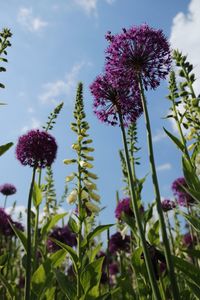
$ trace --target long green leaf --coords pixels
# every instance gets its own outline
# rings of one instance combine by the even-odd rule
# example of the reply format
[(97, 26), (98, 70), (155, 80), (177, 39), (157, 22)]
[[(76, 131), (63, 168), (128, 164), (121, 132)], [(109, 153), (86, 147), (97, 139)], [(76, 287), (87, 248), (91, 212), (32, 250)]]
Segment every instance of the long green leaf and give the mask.
[(78, 257), (74, 249), (71, 247), (53, 238), (51, 238), (51, 240), (67, 252), (70, 256), (74, 264), (75, 271), (77, 272)]
[(88, 243), (94, 239), (94, 237), (98, 236), (99, 234), (113, 226), (115, 224), (109, 224), (107, 225), (100, 225), (95, 228), (92, 232), (88, 234), (87, 239), (83, 241), (82, 246), (83, 247), (87, 245)]
[(68, 214), (66, 213), (61, 213), (63, 214), (59, 214), (52, 217), (51, 220), (50, 220), (42, 227), (41, 232), (42, 238), (56, 225), (58, 221), (65, 217)]
[(194, 228), (196, 231), (200, 232), (200, 222), (199, 218), (196, 217), (185, 213), (181, 211), (180, 210), (180, 214), (182, 214), (186, 219)]
[(3, 276), (0, 272), (0, 280), (2, 284), (6, 289), (8, 294), (9, 295), (11, 300), (15, 300), (15, 294), (13, 290), (13, 288)]
[(75, 290), (73, 285), (70, 281), (69, 283), (68, 277), (63, 274), (63, 273), (58, 270), (55, 270), (56, 278), (59, 285), (63, 293), (64, 293), (68, 300), (71, 300), (76, 299), (76, 290)]
[(14, 145), (11, 141), (10, 143), (5, 144), (0, 146), (0, 156), (1, 156)]
[(88, 296), (84, 299), (96, 299), (99, 295), (99, 286), (102, 273), (102, 266), (104, 258), (103, 256), (95, 261), (87, 265), (83, 271), (82, 271), (80, 279), (81, 279), (81, 284), (84, 290), (84, 294)]
[(200, 286), (200, 272), (199, 268), (198, 268), (192, 264), (187, 261), (184, 260), (178, 257), (173, 256), (173, 259), (175, 267), (184, 274), (184, 275), (198, 286)]
[(165, 132), (176, 145), (182, 152), (184, 152), (185, 148), (181, 141), (175, 136), (168, 131), (163, 127), (163, 128)]
[(35, 182), (34, 181), (33, 194), (33, 203), (36, 209), (37, 209), (37, 207), (41, 204), (43, 196), (42, 198), (42, 192), (37, 183)]
[(25, 251), (27, 252), (27, 238), (24, 233), (25, 232), (23, 232), (15, 227), (10, 221), (9, 223), (16, 235), (20, 240), (22, 244)]

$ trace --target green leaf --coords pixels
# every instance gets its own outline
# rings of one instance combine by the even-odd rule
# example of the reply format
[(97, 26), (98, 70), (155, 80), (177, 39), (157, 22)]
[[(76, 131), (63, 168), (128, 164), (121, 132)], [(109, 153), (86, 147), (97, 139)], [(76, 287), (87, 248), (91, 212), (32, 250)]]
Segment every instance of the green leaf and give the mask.
[(36, 209), (37, 209), (40, 204), (41, 204), (42, 200), (42, 192), (40, 188), (39, 187), (36, 182), (34, 182), (33, 193), (33, 203)]
[(157, 245), (159, 242), (160, 241), (159, 232), (160, 225), (159, 224), (159, 220), (157, 220), (149, 230), (148, 235), (148, 237), (150, 244)]
[(63, 214), (59, 214), (54, 216), (42, 227), (41, 232), (42, 238), (51, 230), (60, 219), (64, 218), (67, 214), (68, 213), (61, 213)]
[(85, 296), (88, 296), (84, 299), (97, 299), (95, 298), (99, 296), (99, 286), (102, 273), (102, 266), (104, 258), (103, 256), (95, 261), (87, 265), (83, 271), (81, 273), (80, 279), (84, 292)]
[(66, 251), (63, 249), (61, 249), (52, 254), (49, 258), (51, 260), (52, 266), (56, 268), (57, 266), (58, 268), (65, 259), (66, 257)]
[(181, 141), (175, 136), (168, 131), (163, 127), (163, 128), (165, 132), (176, 145), (183, 153), (185, 150), (185, 148)]
[(8, 259), (9, 255), (8, 253), (1, 255), (0, 258), (0, 268), (4, 266), (6, 263)]
[(181, 211), (178, 212), (183, 215), (189, 223), (193, 226), (196, 231), (200, 232), (200, 222), (199, 218), (195, 217), (196, 216), (189, 215)]
[(188, 285), (192, 293), (192, 294), (196, 295), (197, 299), (200, 299), (200, 289), (197, 285), (193, 283), (188, 280), (185, 281), (187, 281), (187, 285)]
[(173, 259), (175, 267), (185, 275), (186, 277), (187, 278), (191, 280), (198, 286), (200, 286), (200, 272), (199, 268), (198, 268), (192, 264), (187, 261), (184, 260), (178, 257), (173, 256)]
[(0, 84), (0, 88), (5, 88), (5, 84), (4, 86), (1, 82)]
[(200, 183), (198, 178), (194, 169), (191, 165), (187, 158), (184, 155), (182, 158), (182, 163), (184, 176), (189, 187), (189, 189), (191, 188), (193, 190), (199, 191), (200, 187)]
[(14, 145), (11, 141), (10, 143), (5, 144), (0, 146), (0, 156), (1, 156)]
[(98, 236), (99, 234), (113, 226), (115, 224), (110, 224), (106, 225), (100, 225), (95, 228), (92, 232), (88, 234), (86, 242), (85, 239), (82, 245), (82, 247), (86, 246), (85, 242), (86, 244), (87, 242), (87, 244), (94, 239), (94, 237)]
[(78, 257), (74, 249), (71, 247), (65, 244), (60, 242), (57, 240), (53, 238), (51, 238), (51, 240), (67, 252), (70, 256), (74, 264), (75, 271), (77, 272)]
[(15, 298), (14, 290), (13, 289), (12, 285), (8, 283), (8, 280), (4, 278), (2, 274), (0, 272), (0, 280), (2, 284), (6, 289), (8, 294), (9, 295), (11, 300), (14, 300)]
[(23, 234), (25, 233), (15, 227), (10, 221), (9, 223), (16, 235), (20, 240), (22, 244), (25, 251), (27, 252), (27, 238), (25, 234)]
[(76, 291), (73, 284), (68, 280), (68, 277), (58, 270), (55, 270), (56, 278), (58, 283), (60, 287), (60, 288), (67, 298), (69, 300), (76, 299)]
[(77, 222), (70, 216), (68, 223), (68, 224), (70, 228), (73, 232), (78, 233), (79, 232), (79, 228)]

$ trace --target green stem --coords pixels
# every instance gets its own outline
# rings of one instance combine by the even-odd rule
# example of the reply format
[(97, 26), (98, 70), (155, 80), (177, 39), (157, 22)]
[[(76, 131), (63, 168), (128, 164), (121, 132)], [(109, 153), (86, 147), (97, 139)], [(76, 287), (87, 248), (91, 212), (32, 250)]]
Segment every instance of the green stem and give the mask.
[(141, 99), (143, 108), (147, 134), (148, 145), (149, 153), (149, 159), (151, 167), (152, 175), (152, 180), (153, 182), (156, 201), (158, 214), (160, 223), (163, 241), (166, 260), (169, 273), (169, 276), (171, 283), (173, 299), (176, 300), (180, 299), (178, 287), (175, 275), (173, 263), (170, 248), (169, 241), (167, 235), (165, 222), (161, 204), (161, 200), (158, 182), (154, 158), (152, 139), (150, 123), (144, 91), (142, 81), (140, 76), (139, 78), (139, 86), (141, 95)]
[(5, 196), (4, 205), (4, 209), (6, 209), (7, 197), (9, 196)]
[(26, 270), (26, 274), (25, 291), (25, 300), (30, 300), (31, 294), (31, 211), (32, 197), (33, 187), (34, 185), (36, 168), (34, 166), (33, 170), (32, 179), (30, 187), (28, 200), (27, 213), (27, 251)]
[(171, 225), (169, 219), (168, 212), (165, 213), (167, 214), (165, 214), (168, 227), (171, 241), (171, 246), (173, 254), (175, 254), (175, 250), (174, 241), (171, 229)]
[(133, 176), (131, 171), (131, 167), (129, 155), (126, 138), (125, 130), (124, 128), (122, 116), (119, 110), (118, 109), (118, 113), (119, 117), (122, 136), (124, 147), (126, 163), (127, 167), (128, 177), (130, 189), (132, 204), (135, 217), (140, 237), (142, 244), (145, 261), (150, 282), (154, 296), (156, 300), (161, 300), (161, 296), (159, 290), (156, 280), (150, 256), (147, 245), (143, 228), (137, 203), (136, 193), (135, 193)]
[[(34, 239), (33, 243), (34, 247), (33, 260), (34, 258), (33, 267), (33, 273), (36, 270), (37, 266), (37, 256), (38, 240), (38, 232), (39, 216), (39, 204), (36, 209), (35, 225), (34, 228)], [(39, 172), (38, 185), (39, 189), (41, 185), (41, 180), (42, 170), (40, 168)]]
[(107, 251), (106, 255), (107, 254), (105, 259), (106, 259), (107, 274), (108, 280), (108, 291), (109, 293), (111, 289), (110, 284), (110, 273), (109, 269), (110, 259), (109, 247), (110, 235), (110, 231), (108, 228), (107, 233)]

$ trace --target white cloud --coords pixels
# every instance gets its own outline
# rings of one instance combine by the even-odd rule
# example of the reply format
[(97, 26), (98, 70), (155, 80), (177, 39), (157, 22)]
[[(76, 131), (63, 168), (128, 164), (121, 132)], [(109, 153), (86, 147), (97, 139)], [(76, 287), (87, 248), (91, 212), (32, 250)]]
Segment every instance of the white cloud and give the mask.
[(159, 130), (161, 131), (159, 131), (154, 135), (152, 139), (154, 143), (157, 142), (158, 142), (163, 139), (167, 137), (165, 133), (166, 132)]
[[(97, 18), (97, 4), (99, 0), (75, 0), (75, 4), (77, 5), (84, 10), (86, 14), (91, 15), (89, 14), (94, 14)], [(116, 1), (114, 0), (105, 0), (106, 3), (110, 5), (114, 3)]]
[(200, 49), (200, 30), (199, 32), (200, 24), (200, 0), (191, 0), (190, 4), (189, 4), (187, 13), (180, 12), (174, 17), (171, 30), (170, 40), (172, 48), (177, 49), (188, 55), (188, 60), (193, 64), (195, 68), (194, 70), (197, 76), (198, 80), (194, 83), (195, 92), (200, 93), (200, 82), (199, 78), (200, 70), (200, 55), (199, 57)]
[(82, 62), (74, 64), (72, 68), (69, 73), (67, 73), (64, 80), (58, 80), (44, 84), (43, 87), (44, 92), (40, 95), (39, 96), (39, 100), (43, 103), (51, 103), (55, 105), (57, 105), (61, 99), (60, 100), (61, 97), (70, 95), (72, 91), (75, 87), (77, 83), (77, 78), (81, 70), (86, 64), (89, 65), (89, 64), (83, 61)]
[(24, 7), (20, 8), (18, 13), (17, 20), (26, 30), (33, 32), (37, 32), (46, 27), (48, 24), (47, 22), (38, 17), (33, 15), (32, 8), (29, 8)]
[(157, 166), (156, 170), (159, 172), (160, 171), (164, 171), (169, 170), (173, 167), (172, 166), (170, 163), (167, 163)]
[(41, 122), (37, 119), (33, 117), (32, 116), (31, 121), (29, 125), (25, 125), (21, 130), (21, 132), (22, 134), (28, 131), (29, 130), (33, 129), (37, 129), (41, 127)]

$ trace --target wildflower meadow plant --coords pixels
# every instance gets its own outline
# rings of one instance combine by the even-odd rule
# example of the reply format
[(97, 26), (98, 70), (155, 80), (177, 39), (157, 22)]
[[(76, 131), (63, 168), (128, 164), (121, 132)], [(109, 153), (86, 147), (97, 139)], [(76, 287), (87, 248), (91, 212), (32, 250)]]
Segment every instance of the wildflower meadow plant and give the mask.
[[(63, 181), (63, 194), (57, 193), (54, 175), (54, 164), (57, 154), (57, 143), (52, 133), (57, 119), (63, 107), (62, 102), (51, 112), (45, 125), (40, 129), (32, 129), (20, 137), (16, 145), (15, 156), (23, 166), (28, 166), (33, 170), (27, 205), (27, 221), (24, 225), (21, 211), (17, 216), (16, 201), (6, 210), (6, 199), (0, 210), (0, 299), (26, 300), (39, 299), (97, 300), (182, 299), (194, 300), (200, 298), (199, 242), (200, 220), (199, 144), (200, 122), (199, 97), (195, 93), (193, 86), (195, 79), (192, 65), (187, 61), (187, 57), (177, 50), (172, 52), (163, 32), (145, 24), (122, 30), (120, 34), (107, 33), (106, 38), (109, 44), (106, 50), (104, 73), (96, 77), (90, 88), (93, 98), (93, 110), (98, 119), (103, 123), (120, 128), (123, 142), (123, 149), (118, 150), (122, 171), (123, 193), (116, 191), (116, 207), (113, 215), (116, 219), (116, 224), (102, 225), (98, 218), (102, 211), (100, 191), (98, 189), (98, 175), (94, 172), (95, 166), (93, 141), (89, 133), (90, 128), (85, 111), (82, 82), (78, 83), (74, 105), (73, 120), (70, 126), (75, 138), (71, 148), (71, 155), (63, 160), (66, 171), (66, 177)], [(173, 197), (161, 199), (155, 165), (150, 121), (145, 93), (149, 90), (155, 90), (165, 78), (169, 79), (169, 91), (168, 98), (170, 106), (166, 120), (171, 118), (176, 123), (178, 131), (177, 136), (164, 128), (165, 133), (180, 151), (183, 175), (172, 182), (171, 189)], [(145, 121), (153, 186), (156, 200), (147, 205), (143, 198), (143, 190), (148, 174), (144, 174), (142, 178), (138, 177), (138, 170), (142, 168), (140, 156), (140, 137), (138, 133), (138, 119), (143, 116)], [(0, 61), (6, 62), (7, 49), (10, 45), (11, 31), (5, 28), (0, 34)], [(15, 194), (20, 188), (8, 183), (0, 184), (0, 195), (7, 197)], [(0, 157), (14, 144), (8, 143), (0, 147)], [(69, 211), (59, 211), (65, 202), (72, 207)], [(0, 66), (0, 72), (5, 72), (5, 68)]]

